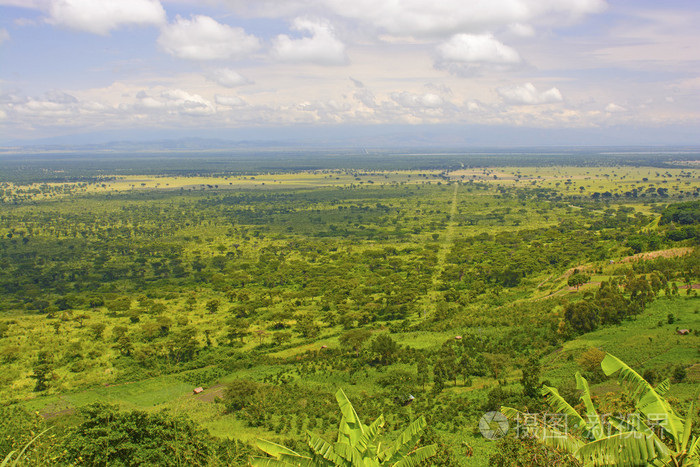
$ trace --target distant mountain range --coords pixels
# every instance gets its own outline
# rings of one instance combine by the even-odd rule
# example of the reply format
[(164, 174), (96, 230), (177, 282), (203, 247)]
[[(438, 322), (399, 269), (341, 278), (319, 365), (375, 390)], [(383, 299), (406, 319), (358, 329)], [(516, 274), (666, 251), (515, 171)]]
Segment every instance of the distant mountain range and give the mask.
[(700, 134), (694, 127), (674, 127), (670, 129), (655, 129), (626, 127), (612, 128), (556, 129), (474, 125), (368, 125), (364, 126), (323, 126), (264, 128), (139, 130), (95, 132), (48, 137), (36, 140), (0, 140), (0, 153), (50, 152), (75, 151), (106, 152), (219, 150), (241, 148), (306, 148), (310, 149), (349, 148), (360, 150), (364, 148), (475, 148), (556, 147), (647, 146), (700, 146)]

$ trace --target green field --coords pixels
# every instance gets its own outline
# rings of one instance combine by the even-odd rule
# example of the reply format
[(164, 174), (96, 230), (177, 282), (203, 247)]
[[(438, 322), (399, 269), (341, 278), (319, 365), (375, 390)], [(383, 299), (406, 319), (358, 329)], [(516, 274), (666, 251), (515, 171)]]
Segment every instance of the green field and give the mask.
[[(700, 253), (700, 173), (695, 166), (664, 158), (657, 164), (627, 156), (605, 165), (605, 156), (566, 157), (562, 164), (536, 163), (529, 156), (507, 157), (492, 165), (456, 155), (410, 159), (396, 154), (396, 169), (389, 169), (387, 160), (342, 169), (335, 160), (326, 167), (236, 167), (217, 160), (215, 169), (201, 170), (177, 166), (158, 174), (156, 160), (124, 169), (67, 167), (10, 164), (0, 183), (0, 395), (3, 405), (39, 413), (56, 431), (55, 446), (85, 419), (79, 408), (98, 402), (113, 404), (122, 412), (140, 410), (186, 417), (218, 439), (234, 439), (242, 459), (260, 436), (302, 449), (306, 429), (332, 440), (340, 417), (332, 394), (342, 387), (365, 421), (384, 413), (388, 441), (411, 419), (425, 414), (431, 432), (425, 438), (442, 446), (434, 465), (486, 465), (502, 444), (484, 439), (476, 428), (481, 414), (504, 405), (540, 408), (541, 400), (527, 396), (527, 374), (558, 388), (576, 404), (574, 373), (588, 370), (595, 399), (605, 406), (619, 398), (620, 386), (586, 368), (585, 353), (594, 348), (617, 356), (650, 379), (672, 378), (669, 400), (683, 413), (700, 384)], [(249, 387), (244, 397), (228, 389)], [(402, 404), (407, 393), (416, 397), (410, 405)]]

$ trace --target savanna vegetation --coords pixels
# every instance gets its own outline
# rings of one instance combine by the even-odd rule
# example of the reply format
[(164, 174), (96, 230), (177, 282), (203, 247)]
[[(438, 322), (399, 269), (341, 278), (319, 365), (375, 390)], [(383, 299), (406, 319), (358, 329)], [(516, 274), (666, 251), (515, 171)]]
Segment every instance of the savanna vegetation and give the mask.
[[(700, 175), (696, 155), (506, 154), (468, 156), (456, 154), (427, 156), (280, 155), (112, 158), (79, 156), (3, 158), (0, 194), (0, 454), (28, 465), (279, 465), (283, 458), (320, 465), (345, 465), (347, 455), (386, 465), (576, 465), (598, 457), (576, 456), (577, 450), (537, 443), (537, 437), (486, 439), (478, 428), (483, 413), (511, 406), (509, 414), (546, 413), (556, 395), (556, 409), (581, 415), (633, 413), (637, 391), (608, 378), (607, 352), (627, 363), (652, 388), (661, 386), (665, 403), (680, 417), (692, 421), (700, 376), (700, 304), (696, 291), (700, 282)], [(683, 440), (660, 436), (654, 452), (679, 453)], [(595, 426), (578, 425), (579, 444), (596, 440)], [(681, 433), (697, 438), (696, 424)]]

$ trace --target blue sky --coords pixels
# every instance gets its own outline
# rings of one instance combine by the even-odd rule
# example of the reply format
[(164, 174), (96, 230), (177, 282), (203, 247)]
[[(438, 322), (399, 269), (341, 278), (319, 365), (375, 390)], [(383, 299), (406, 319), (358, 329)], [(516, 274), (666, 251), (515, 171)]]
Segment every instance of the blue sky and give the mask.
[(0, 143), (104, 133), (122, 140), (146, 132), (187, 136), (245, 134), (245, 128), (266, 129), (272, 139), (278, 129), (300, 128), (304, 131), (364, 127), (444, 128), (434, 134), (459, 133), (460, 128), (488, 128), (494, 144), (508, 144), (529, 128), (546, 144), (548, 132), (599, 136), (589, 143), (670, 144), (700, 144), (700, 28), (700, 3), (693, 1), (513, 0), (254, 0), (0, 0)]

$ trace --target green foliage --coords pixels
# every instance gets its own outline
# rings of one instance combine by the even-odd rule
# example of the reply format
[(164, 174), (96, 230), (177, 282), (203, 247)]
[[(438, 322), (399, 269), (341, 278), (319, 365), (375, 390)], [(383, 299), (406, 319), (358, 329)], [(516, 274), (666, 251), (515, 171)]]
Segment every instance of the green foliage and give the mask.
[(522, 438), (517, 438), (511, 435), (498, 441), (497, 452), (488, 458), (488, 466), (499, 467), (518, 467), (522, 466), (545, 467), (557, 466), (564, 467), (578, 467), (582, 464), (571, 454), (561, 450), (548, 448), (530, 437)]
[(208, 433), (186, 419), (172, 416), (165, 413), (150, 414), (139, 411), (119, 412), (115, 407), (102, 404), (94, 404), (81, 409), (80, 414), (84, 421), (68, 432), (64, 446), (65, 451), (61, 458), (61, 462), (117, 466), (158, 465), (168, 466), (185, 465), (206, 466), (216, 456), (216, 449)]
[(538, 357), (533, 353), (528, 359), (522, 371), (523, 371), (521, 382), (523, 389), (523, 396), (533, 399), (540, 395), (541, 384), (540, 380), (541, 376), (541, 365)]
[(423, 464), (425, 460), (435, 455), (437, 450), (435, 445), (415, 447), (427, 425), (425, 418), (421, 417), (410, 423), (391, 446), (382, 450), (378, 437), (380, 430), (386, 422), (381, 414), (370, 426), (363, 424), (343, 390), (338, 390), (336, 397), (342, 416), (338, 432), (338, 439), (336, 443), (330, 443), (307, 431), (307, 444), (311, 451), (311, 457), (304, 456), (282, 446), (263, 440), (258, 441), (258, 448), (270, 456), (266, 458), (256, 457), (251, 461), (254, 466), (293, 465), (320, 466), (370, 466), (389, 465), (399, 467), (409, 467)]
[[(586, 409), (585, 419), (561, 397), (556, 389), (545, 386), (542, 391), (546, 401), (553, 410), (564, 415), (565, 425), (551, 426), (545, 417), (541, 417), (538, 423), (525, 425), (524, 432), (544, 445), (564, 450), (586, 465), (646, 465), (663, 463), (667, 465), (696, 465), (700, 460), (692, 451), (695, 441), (690, 442), (694, 411), (692, 402), (685, 422), (676, 414), (669, 403), (663, 396), (669, 389), (668, 380), (655, 388), (635, 371), (614, 356), (607, 354), (601, 363), (602, 369), (608, 376), (619, 372), (618, 379), (635, 403), (635, 413), (622, 418), (611, 416), (604, 423), (594, 406), (587, 380), (576, 372), (577, 387), (581, 393), (580, 398)], [(671, 450), (662, 440), (653, 427), (658, 427), (668, 436), (675, 447), (675, 451)], [(502, 406), (503, 413), (510, 418), (517, 419), (521, 416), (517, 410)]]
[(58, 449), (54, 432), (46, 433), (49, 429), (43, 419), (35, 413), (30, 413), (19, 407), (0, 407), (0, 459), (5, 459), (0, 465), (49, 465), (54, 463)]
[(659, 223), (661, 225), (668, 224), (672, 222), (681, 225), (687, 225), (700, 223), (700, 201), (689, 201), (691, 202), (678, 203), (669, 205), (662, 213)]
[(385, 364), (389, 364), (393, 361), (398, 350), (397, 343), (387, 334), (378, 334), (370, 343), (370, 350), (379, 356), (380, 363)]
[(350, 330), (342, 334), (339, 338), (339, 342), (342, 347), (353, 351), (358, 354), (362, 348), (364, 343), (371, 337), (371, 333), (369, 330), (362, 328)]
[[(19, 180), (79, 177), (81, 182), (58, 186), (0, 185), (0, 399), (45, 413), (53, 423), (75, 425), (79, 419), (60, 415), (99, 399), (154, 411), (166, 407), (190, 414), (195, 422), (218, 436), (241, 441), (274, 434), (295, 452), (308, 454), (302, 437), (307, 429), (329, 440), (335, 426), (333, 393), (338, 386), (357, 388), (356, 408), (374, 419), (382, 412), (389, 431), (422, 413), (429, 420), (439, 452), (430, 462), (437, 465), (482, 464), (494, 451), (473, 429), (482, 409), (507, 405), (537, 407), (535, 392), (541, 380), (556, 384), (578, 364), (591, 386), (605, 378), (595, 354), (583, 360), (584, 349), (600, 348), (644, 361), (644, 375), (657, 382), (682, 367), (688, 374), (669, 394), (685, 401), (696, 378), (697, 335), (676, 336), (673, 327), (700, 329), (692, 286), (700, 281), (700, 253), (692, 248), (699, 224), (657, 223), (659, 216), (678, 201), (700, 193), (696, 178), (683, 168), (597, 167), (580, 158), (581, 166), (561, 167), (568, 154), (549, 159), (557, 166), (544, 167), (536, 157), (523, 156), (532, 167), (493, 167), (517, 160), (500, 154), (486, 158), (458, 155), (400, 158), (407, 171), (396, 171), (394, 155), (387, 155), (386, 172), (375, 171), (378, 161), (344, 158), (312, 164), (297, 173), (281, 167), (312, 156), (296, 155), (280, 162), (258, 153), (262, 172), (217, 172), (229, 162), (208, 159), (183, 177), (160, 177), (149, 180), (169, 189), (131, 189), (129, 180), (110, 176), (86, 177), (90, 169), (55, 166), (10, 173)], [(569, 270), (592, 275), (580, 292), (567, 288)], [(147, 179), (133, 167), (156, 170), (135, 160), (111, 168)], [(559, 389), (562, 398), (575, 407), (579, 395), (573, 383)], [(609, 397), (599, 402), (605, 407), (628, 407), (630, 399)], [(540, 355), (540, 370), (531, 372), (522, 355)], [(318, 168), (345, 163), (369, 165), (361, 170)], [(238, 380), (243, 389), (227, 398), (226, 386)], [(27, 454), (53, 437), (53, 431), (34, 442)], [(648, 255), (625, 259), (635, 244)], [(242, 446), (233, 446), (238, 465), (245, 463)], [(187, 396), (198, 385), (207, 388), (202, 396)], [(473, 447), (474, 458), (465, 458), (463, 442)], [(490, 165), (476, 170), (467, 160)], [(591, 202), (591, 192), (608, 193)], [(673, 326), (667, 326), (667, 314), (675, 315)], [(586, 313), (571, 312), (577, 302)]]
[(567, 282), (568, 286), (574, 287), (578, 290), (580, 286), (590, 281), (590, 275), (579, 272), (576, 272), (570, 276)]
[(34, 391), (40, 392), (48, 389), (52, 378), (54, 369), (53, 360), (53, 355), (47, 351), (43, 350), (39, 352), (38, 358), (33, 368), (32, 378), (36, 380)]
[(578, 333), (585, 333), (595, 330), (599, 322), (599, 317), (596, 308), (590, 301), (583, 300), (581, 301), (572, 303), (567, 306), (564, 311), (565, 321)]

